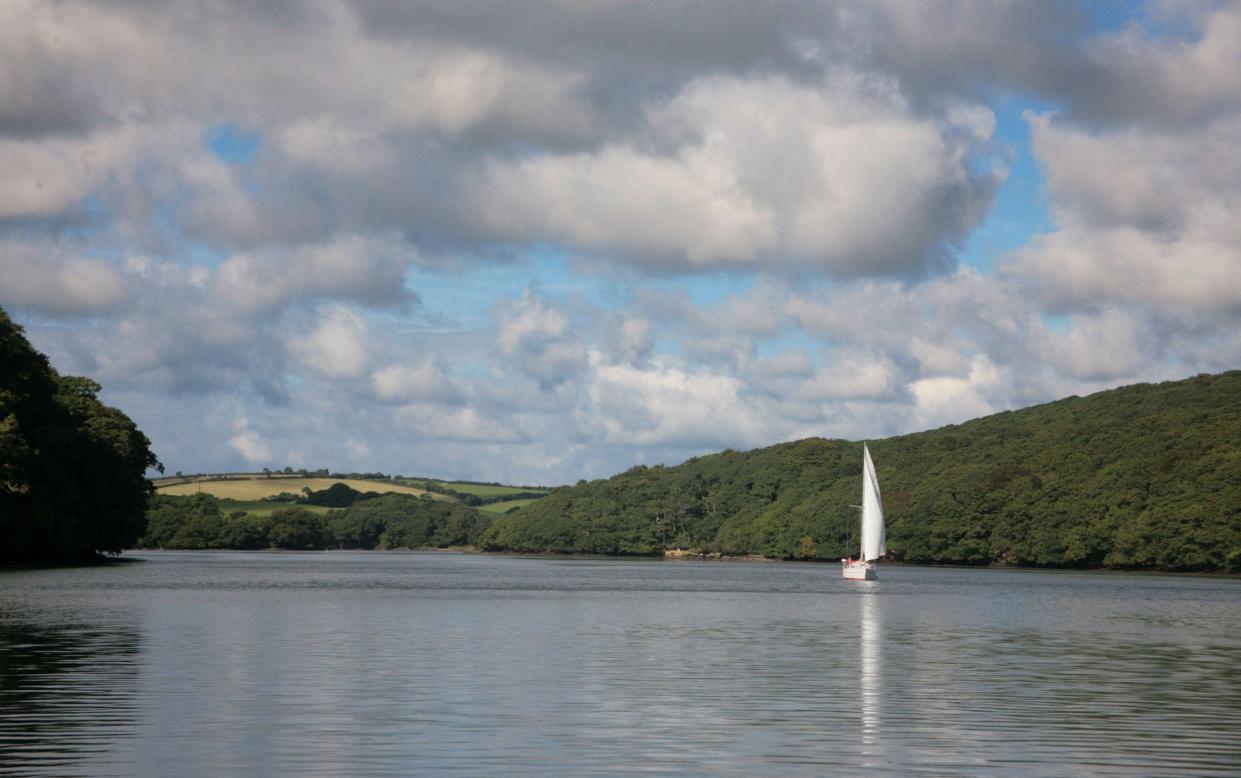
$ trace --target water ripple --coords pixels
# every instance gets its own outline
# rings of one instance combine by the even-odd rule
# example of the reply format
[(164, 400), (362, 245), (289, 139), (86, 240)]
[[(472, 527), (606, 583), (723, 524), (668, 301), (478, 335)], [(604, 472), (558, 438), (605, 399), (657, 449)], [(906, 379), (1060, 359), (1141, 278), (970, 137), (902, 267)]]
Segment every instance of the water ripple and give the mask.
[(832, 566), (359, 554), (149, 554), (142, 565), (0, 574), (0, 775), (581, 775), (806, 775), (861, 769), (899, 775), (1236, 775), (1241, 759), (1241, 585), (1236, 581), (971, 570), (886, 569), (877, 584), (843, 583)]

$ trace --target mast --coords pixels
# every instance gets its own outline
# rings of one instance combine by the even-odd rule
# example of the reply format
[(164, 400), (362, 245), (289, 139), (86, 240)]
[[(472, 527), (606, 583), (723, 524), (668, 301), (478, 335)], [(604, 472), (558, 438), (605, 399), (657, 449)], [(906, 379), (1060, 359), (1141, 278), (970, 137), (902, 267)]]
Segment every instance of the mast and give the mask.
[(886, 542), (883, 512), (880, 490), (873, 463), (868, 448), (864, 443), (863, 479), (862, 490), (861, 559), (866, 562), (877, 559), (886, 553)]

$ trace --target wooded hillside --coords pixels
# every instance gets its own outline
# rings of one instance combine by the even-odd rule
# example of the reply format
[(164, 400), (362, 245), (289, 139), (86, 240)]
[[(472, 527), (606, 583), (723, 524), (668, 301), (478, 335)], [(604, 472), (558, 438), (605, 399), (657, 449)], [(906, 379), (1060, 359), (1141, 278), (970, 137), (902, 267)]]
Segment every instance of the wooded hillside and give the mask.
[[(1241, 571), (1241, 370), (1154, 385), (1142, 384), (999, 414), (940, 429), (869, 442), (884, 495), (890, 556), (902, 562)], [(516, 513), (498, 518), (482, 538), (484, 547), (497, 550), (653, 554), (675, 547), (786, 558), (837, 559), (856, 549), (859, 498), (862, 443), (812, 438), (743, 453), (732, 451), (696, 458), (674, 467), (636, 467), (617, 476), (558, 491)]]

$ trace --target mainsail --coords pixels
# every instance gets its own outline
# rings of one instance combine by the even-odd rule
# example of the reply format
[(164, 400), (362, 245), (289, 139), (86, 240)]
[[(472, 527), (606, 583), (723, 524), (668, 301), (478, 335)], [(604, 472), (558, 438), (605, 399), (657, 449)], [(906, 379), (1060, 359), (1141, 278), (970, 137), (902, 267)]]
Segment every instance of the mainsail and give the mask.
[(861, 535), (861, 560), (868, 561), (877, 559), (886, 553), (884, 521), (881, 497), (878, 481), (868, 448), (864, 445), (864, 460)]

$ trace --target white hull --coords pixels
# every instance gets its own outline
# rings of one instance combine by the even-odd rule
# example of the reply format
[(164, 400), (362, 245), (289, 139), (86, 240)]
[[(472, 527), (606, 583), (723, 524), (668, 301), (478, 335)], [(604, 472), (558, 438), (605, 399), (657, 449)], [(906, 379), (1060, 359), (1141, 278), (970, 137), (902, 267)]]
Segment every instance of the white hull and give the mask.
[(842, 560), (842, 572), (843, 578), (850, 580), (877, 580), (877, 562), (873, 561), (868, 562), (858, 561), (850, 563), (846, 560)]

